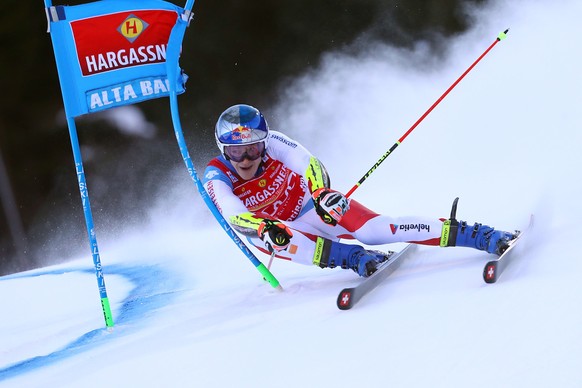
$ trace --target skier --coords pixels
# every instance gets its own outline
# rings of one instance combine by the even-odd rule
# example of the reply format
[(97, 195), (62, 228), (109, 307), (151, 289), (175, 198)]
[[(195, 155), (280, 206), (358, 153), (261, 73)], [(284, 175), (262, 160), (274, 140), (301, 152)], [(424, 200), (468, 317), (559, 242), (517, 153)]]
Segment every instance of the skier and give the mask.
[(281, 133), (270, 129), (262, 113), (251, 105), (239, 104), (229, 108), (220, 115), (215, 128), (216, 141), (221, 154), (208, 163), (203, 180), (204, 186), (217, 208), (234, 229), (248, 238), (249, 242), (263, 252), (284, 259), (303, 264), (314, 264), (322, 268), (333, 268), (337, 266), (354, 271), (364, 277), (370, 276), (387, 257), (383, 252), (365, 249), (359, 245), (341, 243), (339, 239), (354, 239), (363, 244), (374, 245), (402, 242), (439, 246), (456, 246), (469, 247), (499, 255), (505, 250), (514, 235), (479, 223), (470, 225), (462, 221), (450, 220), (452, 227), (443, 233), (445, 223), (439, 218), (407, 217), (395, 218), (373, 212), (356, 201), (331, 188), (328, 175), (323, 165), (303, 146)]

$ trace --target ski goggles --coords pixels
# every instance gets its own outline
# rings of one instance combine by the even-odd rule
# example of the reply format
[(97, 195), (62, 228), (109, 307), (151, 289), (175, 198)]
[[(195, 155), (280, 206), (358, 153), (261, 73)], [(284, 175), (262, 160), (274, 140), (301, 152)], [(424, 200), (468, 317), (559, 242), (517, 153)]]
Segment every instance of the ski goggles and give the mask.
[(252, 161), (257, 159), (262, 156), (265, 150), (265, 146), (264, 142), (258, 142), (260, 143), (237, 145), (230, 145), (224, 147), (224, 153), (228, 160), (231, 160), (235, 162), (241, 162), (245, 159)]

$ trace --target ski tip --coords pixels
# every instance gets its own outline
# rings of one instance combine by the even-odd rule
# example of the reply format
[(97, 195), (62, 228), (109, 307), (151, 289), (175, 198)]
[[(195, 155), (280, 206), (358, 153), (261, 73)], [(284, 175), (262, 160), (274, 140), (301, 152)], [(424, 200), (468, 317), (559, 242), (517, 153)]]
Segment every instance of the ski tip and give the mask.
[(352, 293), (353, 289), (351, 288), (346, 288), (342, 290), (338, 296), (337, 303), (337, 307), (341, 310), (347, 310), (351, 308), (352, 306)]
[(484, 268), (483, 275), (484, 281), (489, 284), (494, 283), (497, 281), (497, 261), (489, 261)]

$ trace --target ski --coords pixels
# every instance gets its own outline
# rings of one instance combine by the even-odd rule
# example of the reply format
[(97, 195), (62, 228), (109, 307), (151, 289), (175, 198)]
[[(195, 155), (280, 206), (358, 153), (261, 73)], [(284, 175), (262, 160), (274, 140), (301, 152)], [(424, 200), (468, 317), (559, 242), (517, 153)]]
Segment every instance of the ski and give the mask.
[(345, 288), (339, 293), (337, 300), (337, 307), (341, 310), (346, 310), (350, 309), (363, 297), (371, 291), (398, 268), (403, 261), (416, 249), (416, 245), (410, 244), (399, 252), (391, 254), (387, 261), (381, 264), (376, 271), (371, 276), (366, 278), (359, 284), (353, 287)]
[(489, 261), (485, 266), (483, 272), (483, 277), (485, 282), (490, 284), (494, 283), (498, 280), (502, 273), (507, 267), (511, 261), (515, 251), (514, 249), (532, 227), (534, 221), (534, 217), (535, 216), (531, 215), (529, 224), (523, 231), (519, 232), (516, 238), (510, 242), (509, 246), (501, 256), (494, 260)]

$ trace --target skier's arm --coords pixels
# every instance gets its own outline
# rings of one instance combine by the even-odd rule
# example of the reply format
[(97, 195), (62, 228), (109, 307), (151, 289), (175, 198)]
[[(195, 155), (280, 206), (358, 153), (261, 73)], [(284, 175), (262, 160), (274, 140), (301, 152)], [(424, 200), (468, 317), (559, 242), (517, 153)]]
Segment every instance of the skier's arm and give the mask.
[(232, 193), (232, 189), (225, 181), (218, 179), (213, 179), (207, 181), (204, 185), (206, 190), (221, 213), (232, 226), (236, 230), (242, 234), (252, 237), (258, 237), (263, 240), (267, 249), (271, 252), (284, 250), (289, 246), (291, 238), (293, 235), (290, 229), (284, 224), (277, 220), (269, 219), (248, 211), (240, 199)]
[(318, 159), (312, 156), (310, 160), (309, 164), (303, 176), (307, 181), (310, 192), (312, 193), (320, 189), (329, 187), (329, 178), (325, 169), (321, 163)]
[(273, 157), (281, 161), (287, 166), (305, 178), (311, 193), (321, 188), (325, 188), (329, 187), (329, 178), (327, 172), (321, 162), (304, 147), (302, 145), (279, 132), (271, 131), (271, 136), (269, 140), (269, 151)]
[(248, 210), (243, 203), (232, 191), (232, 187), (223, 180), (219, 179), (211, 179), (204, 182), (204, 188), (222, 215), (228, 220), (230, 216), (241, 213), (248, 212)]
[(241, 233), (253, 236), (257, 236), (264, 242), (267, 249), (271, 252), (284, 250), (289, 246), (293, 233), (285, 224), (277, 220), (273, 220), (268, 218), (262, 218), (250, 212), (239, 214), (229, 218), (230, 223)]
[(264, 218), (260, 217), (249, 211), (245, 211), (228, 217), (229, 222), (236, 230), (245, 235), (250, 236), (257, 236), (259, 228), (261, 224), (264, 220)]
[(296, 172), (302, 175), (306, 181), (314, 203), (315, 208), (318, 214), (325, 223), (332, 225), (337, 225), (341, 220), (343, 216), (349, 209), (349, 199), (342, 194), (330, 188), (330, 180), (323, 164), (304, 147), (281, 133), (272, 131), (269, 144), (269, 148), (274, 157), (280, 160)]
[(293, 233), (287, 226), (280, 221), (262, 217), (258, 214), (249, 211), (244, 204), (233, 192), (233, 187), (229, 180), (220, 170), (210, 165), (206, 170), (204, 176), (204, 187), (211, 199), (223, 216), (232, 226), (236, 230), (240, 233), (252, 237), (258, 237), (264, 242), (265, 246), (269, 252), (276, 252), (284, 250), (289, 246)]

